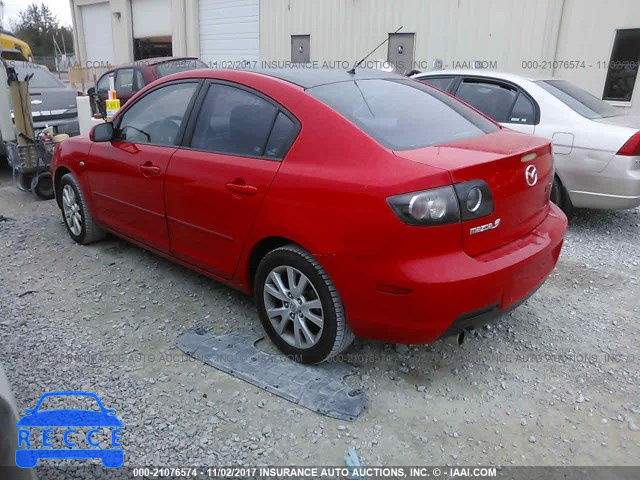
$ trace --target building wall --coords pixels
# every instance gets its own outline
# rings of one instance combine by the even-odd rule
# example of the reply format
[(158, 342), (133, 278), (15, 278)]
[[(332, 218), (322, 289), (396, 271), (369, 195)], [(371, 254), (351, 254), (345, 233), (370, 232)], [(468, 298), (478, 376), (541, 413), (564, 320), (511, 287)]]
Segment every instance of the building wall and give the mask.
[[(415, 32), (415, 66), (421, 70), (431, 69), (435, 59), (441, 59), (445, 67), (468, 67), (471, 62), (478, 60), (493, 62), (497, 69), (536, 76), (555, 76), (568, 79), (601, 98), (606, 75), (603, 63), (609, 60), (616, 28), (640, 28), (640, 1), (634, 0), (504, 0), (260, 0), (260, 57), (262, 61), (288, 61), (291, 56), (291, 35), (311, 35), (310, 57), (312, 62), (354, 61), (360, 59), (399, 27), (403, 26), (402, 32)], [(543, 61), (556, 60), (585, 60), (585, 69), (541, 68)], [(631, 109), (640, 114), (640, 78), (636, 85)], [(386, 44), (369, 58), (387, 60)], [(522, 64), (528, 61), (538, 61), (538, 68), (532, 68), (535, 64)]]
[[(498, 67), (511, 70), (520, 65), (522, 58), (546, 58), (554, 52), (561, 9), (558, 0), (531, 0), (525, 1), (496, 0), (261, 0), (261, 60), (290, 60), (290, 35), (311, 34), (311, 61), (347, 60), (352, 61), (362, 57), (399, 27), (403, 26), (402, 32), (415, 33), (415, 60), (420, 65), (431, 64), (434, 59), (442, 59), (446, 65), (456, 61), (489, 60), (498, 62)], [(383, 46), (370, 58), (387, 59), (387, 48)]]
[[(174, 56), (187, 55), (199, 56), (198, 0), (171, 0), (172, 32), (172, 47)], [(108, 0), (112, 15), (111, 19), (112, 25), (113, 61), (116, 65), (133, 61), (133, 39), (131, 2), (136, 0)], [(70, 0), (74, 27), (74, 45), (81, 66), (87, 66), (86, 48), (82, 22), (81, 7), (88, 4), (102, 3), (106, 0)]]

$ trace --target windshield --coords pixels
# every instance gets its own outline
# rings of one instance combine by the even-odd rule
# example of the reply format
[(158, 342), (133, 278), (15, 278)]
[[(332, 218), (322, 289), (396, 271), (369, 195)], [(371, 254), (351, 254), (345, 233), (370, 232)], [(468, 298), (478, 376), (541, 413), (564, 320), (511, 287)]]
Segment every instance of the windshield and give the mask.
[(175, 73), (185, 71), (197, 69), (207, 68), (207, 65), (203, 62), (197, 59), (179, 59), (175, 60), (161, 63), (155, 67), (157, 74), (159, 78), (165, 76)]
[(594, 96), (582, 89), (564, 80), (543, 80), (535, 82), (560, 100), (577, 113), (587, 118), (592, 119), (612, 117), (622, 115), (621, 111)]
[(24, 80), (27, 75), (33, 74), (33, 76), (29, 82), (29, 88), (65, 88), (64, 84), (57, 79), (49, 72), (39, 66), (29, 62), (9, 62), (9, 66), (14, 67), (20, 81)]
[(380, 143), (393, 150), (410, 150), (479, 136), (499, 130), (495, 124), (455, 99), (433, 88), (413, 80), (391, 79), (370, 79), (366, 80), (341, 82), (310, 88), (309, 93), (347, 118)]

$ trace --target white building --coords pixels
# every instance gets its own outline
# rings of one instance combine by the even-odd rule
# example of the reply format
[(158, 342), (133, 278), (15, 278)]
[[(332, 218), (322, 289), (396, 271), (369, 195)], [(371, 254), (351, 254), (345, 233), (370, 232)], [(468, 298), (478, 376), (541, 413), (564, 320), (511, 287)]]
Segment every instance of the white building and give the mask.
[[(388, 36), (391, 40), (371, 56), (369, 60), (390, 60), (410, 69), (427, 70), (438, 66), (466, 68), (474, 64), (535, 76), (555, 76), (572, 81), (599, 97), (640, 114), (640, 82), (636, 82), (640, 57), (640, 0), (634, 0), (408, 0), (71, 0), (74, 21), (76, 48), (81, 62), (108, 62), (117, 64), (151, 56), (171, 55), (194, 55), (223, 67), (234, 67), (239, 60), (254, 62), (306, 62), (342, 66), (361, 58)], [(401, 25), (403, 29), (396, 35), (392, 35)]]

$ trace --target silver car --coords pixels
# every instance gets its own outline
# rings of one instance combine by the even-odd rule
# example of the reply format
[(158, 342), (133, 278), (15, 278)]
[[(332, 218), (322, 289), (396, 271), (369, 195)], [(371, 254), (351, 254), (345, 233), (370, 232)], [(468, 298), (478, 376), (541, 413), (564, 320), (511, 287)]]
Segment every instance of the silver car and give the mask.
[(0, 467), (5, 467), (9, 466), (14, 467), (9, 473), (11, 474), (10, 478), (14, 480), (35, 480), (36, 477), (33, 469), (22, 469), (15, 466), (15, 453), (17, 445), (18, 434), (16, 424), (19, 418), (15, 402), (2, 367), (0, 365)]
[(35, 130), (41, 130), (47, 127), (54, 127), (55, 133), (65, 133), (71, 136), (79, 135), (79, 128), (76, 98), (79, 93), (63, 83), (44, 67), (30, 62), (8, 61), (8, 66), (15, 69), (19, 80), (23, 80), (29, 75), (33, 75), (29, 82), (29, 92), (33, 121)]
[(446, 70), (415, 74), (411, 77), (449, 92), (507, 127), (521, 132), (552, 139), (556, 171), (551, 199), (569, 214), (573, 207), (601, 209), (625, 209), (637, 207), (640, 203), (640, 117), (628, 115), (567, 81), (558, 79), (535, 80), (512, 74), (478, 70)]

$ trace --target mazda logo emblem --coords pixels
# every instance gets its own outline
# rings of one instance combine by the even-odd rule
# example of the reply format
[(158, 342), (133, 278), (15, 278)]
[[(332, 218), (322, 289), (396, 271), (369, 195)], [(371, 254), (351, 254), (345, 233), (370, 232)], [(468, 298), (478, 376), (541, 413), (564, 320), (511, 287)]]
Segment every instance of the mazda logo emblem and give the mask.
[(526, 168), (525, 173), (525, 178), (528, 186), (532, 187), (537, 184), (538, 178), (538, 174), (535, 165), (530, 165)]

